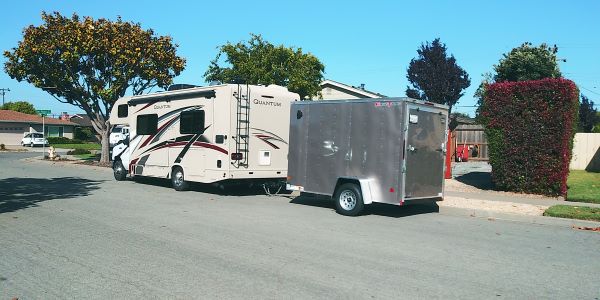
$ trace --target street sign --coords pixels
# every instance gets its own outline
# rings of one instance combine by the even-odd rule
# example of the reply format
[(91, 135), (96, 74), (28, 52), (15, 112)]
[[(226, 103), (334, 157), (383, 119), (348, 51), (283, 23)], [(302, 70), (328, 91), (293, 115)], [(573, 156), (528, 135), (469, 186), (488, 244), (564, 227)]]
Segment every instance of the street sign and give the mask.
[(37, 113), (43, 116), (47, 116), (47, 115), (51, 114), (51, 110), (36, 110)]

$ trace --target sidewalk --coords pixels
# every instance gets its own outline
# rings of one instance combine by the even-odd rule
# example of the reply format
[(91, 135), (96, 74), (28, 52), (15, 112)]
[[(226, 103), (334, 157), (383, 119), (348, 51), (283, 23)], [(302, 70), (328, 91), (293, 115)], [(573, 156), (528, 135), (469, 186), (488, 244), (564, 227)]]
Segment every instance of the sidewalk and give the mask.
[(484, 171), (465, 175), (474, 175), (464, 180), (449, 179), (445, 181), (445, 193), (444, 201), (437, 202), (441, 212), (457, 215), (494, 219), (499, 219), (548, 225), (560, 225), (570, 227), (598, 227), (599, 222), (571, 219), (566, 219), (543, 216), (544, 211), (552, 205), (566, 205), (584, 207), (593, 207), (600, 208), (600, 204), (565, 201), (562, 197), (548, 197), (539, 195), (525, 194), (489, 190), (486, 177), (488, 173)]
[(473, 199), (500, 202), (506, 202), (533, 205), (544, 206), (549, 207), (555, 205), (562, 205), (581, 206), (596, 207), (600, 208), (600, 204), (579, 202), (573, 202), (560, 199), (540, 196), (538, 197), (525, 197), (509, 196), (492, 192), (483, 191), (479, 192), (464, 192), (447, 190), (444, 195), (451, 197), (458, 197), (468, 199)]

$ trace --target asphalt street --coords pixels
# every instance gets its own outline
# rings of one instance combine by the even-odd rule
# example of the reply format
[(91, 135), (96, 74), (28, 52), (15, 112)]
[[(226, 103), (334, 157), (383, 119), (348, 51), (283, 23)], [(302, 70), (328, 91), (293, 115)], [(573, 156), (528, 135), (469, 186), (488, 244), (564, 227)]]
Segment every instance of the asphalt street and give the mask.
[(155, 180), (115, 182), (109, 169), (20, 160), (32, 153), (0, 153), (0, 299), (129, 299), (152, 298), (301, 299), (324, 298), (354, 299), (455, 298), (466, 299), (600, 299), (600, 233), (574, 230), (565, 226), (544, 225), (444, 214), (429, 206), (396, 207), (382, 205), (370, 207), (365, 215), (353, 218), (336, 215), (332, 203), (322, 198), (279, 196), (270, 197), (248, 190), (223, 192), (203, 186), (195, 186), (193, 191), (175, 192), (165, 182)]

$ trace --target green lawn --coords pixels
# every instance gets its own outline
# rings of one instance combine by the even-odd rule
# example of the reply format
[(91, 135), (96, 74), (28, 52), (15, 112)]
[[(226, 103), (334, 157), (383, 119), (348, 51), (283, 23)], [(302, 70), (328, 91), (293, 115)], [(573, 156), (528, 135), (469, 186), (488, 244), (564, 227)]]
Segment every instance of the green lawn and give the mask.
[(594, 203), (600, 203), (600, 173), (587, 172), (582, 170), (571, 170), (567, 182), (568, 187), (567, 196), (567, 201)]
[(51, 145), (56, 148), (61, 149), (77, 149), (96, 150), (100, 150), (101, 148), (101, 144), (95, 143), (85, 143), (83, 144), (57, 144)]
[(600, 221), (600, 208), (588, 207), (579, 206), (561, 205), (554, 205), (549, 208), (544, 212), (544, 216), (549, 216), (554, 217), (574, 219), (587, 220), (596, 221)]

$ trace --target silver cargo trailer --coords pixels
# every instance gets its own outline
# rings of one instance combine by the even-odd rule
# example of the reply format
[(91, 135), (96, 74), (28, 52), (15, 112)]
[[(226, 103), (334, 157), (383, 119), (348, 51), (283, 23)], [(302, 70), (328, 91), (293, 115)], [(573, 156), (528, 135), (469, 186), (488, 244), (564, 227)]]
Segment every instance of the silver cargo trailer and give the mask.
[(366, 204), (376, 202), (403, 205), (413, 200), (432, 198), (438, 200), (443, 199), (448, 106), (406, 98), (384, 98), (378, 99), (339, 100), (329, 101), (302, 101), (292, 103), (291, 107), (287, 189), (304, 192), (332, 196), (335, 201), (337, 211), (344, 215), (358, 215)]

